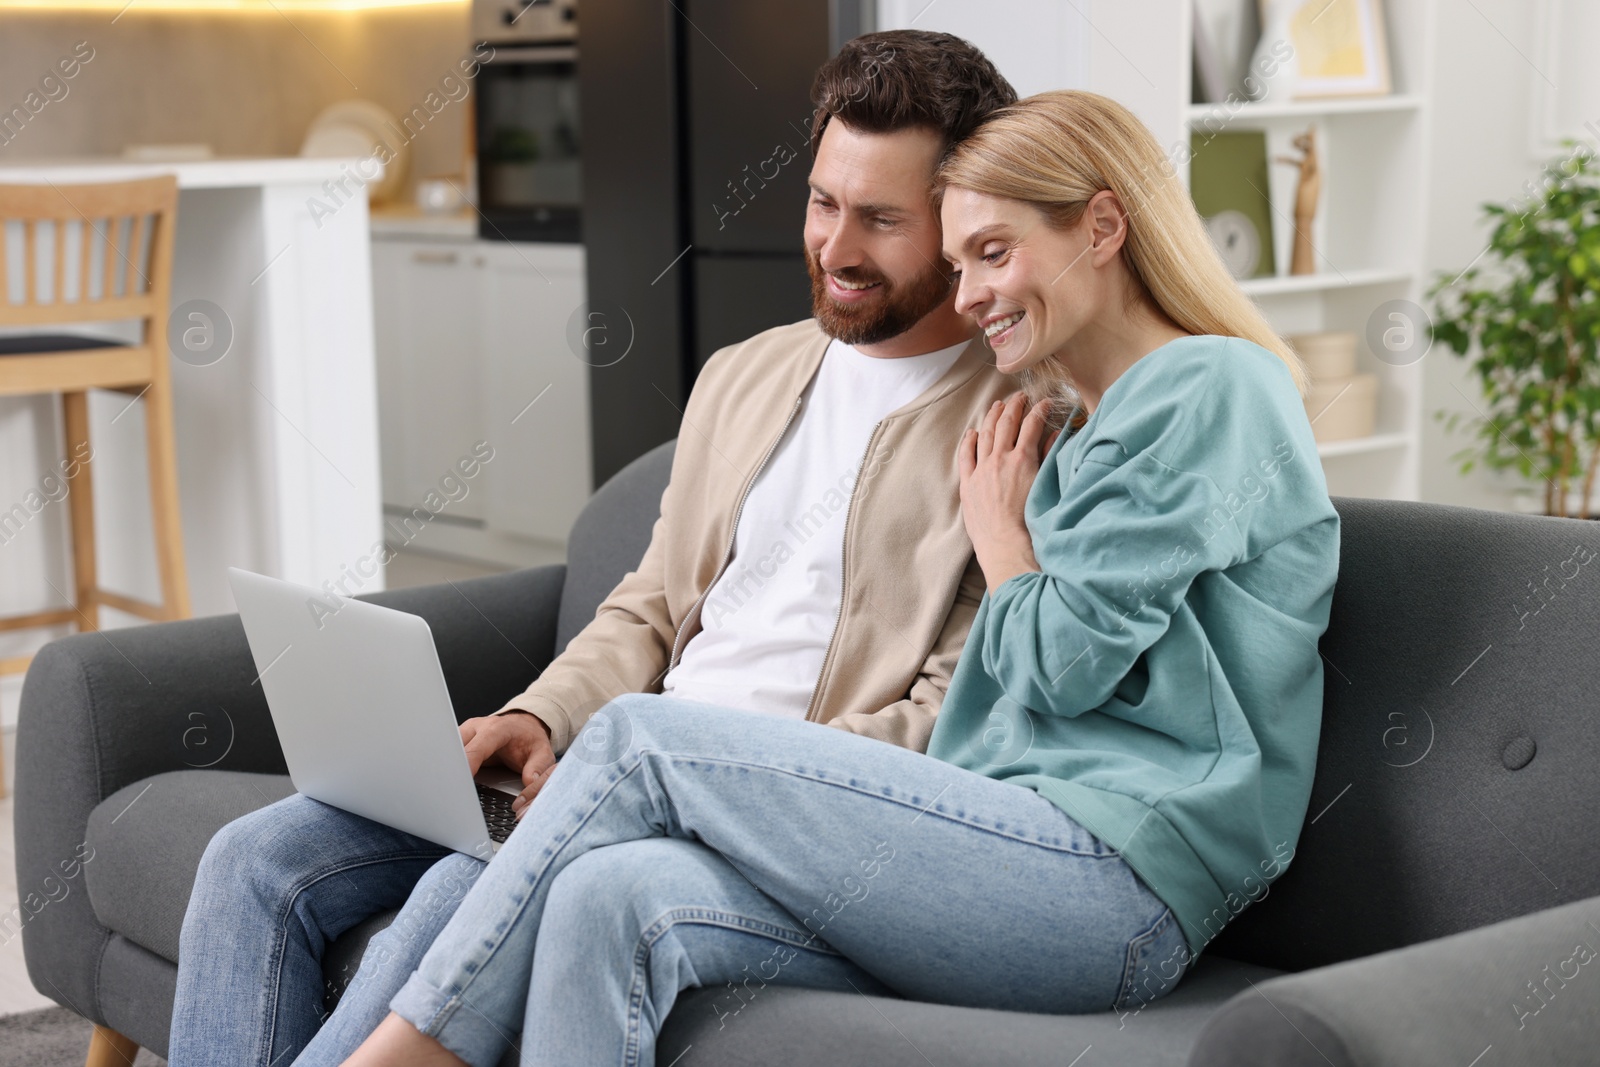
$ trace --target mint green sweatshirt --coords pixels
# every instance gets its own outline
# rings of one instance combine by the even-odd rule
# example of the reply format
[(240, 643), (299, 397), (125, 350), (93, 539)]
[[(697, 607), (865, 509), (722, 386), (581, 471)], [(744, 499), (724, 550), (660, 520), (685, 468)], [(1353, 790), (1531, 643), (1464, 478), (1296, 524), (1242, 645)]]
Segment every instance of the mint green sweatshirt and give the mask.
[(1331, 502), (1302, 399), (1284, 362), (1268, 350), (1237, 337), (1191, 336), (1167, 343), (1137, 361), (1114, 381), (1081, 429), (1054, 442), (1026, 499), (1025, 519), (1042, 572), (1018, 574), (983, 598), (931, 735), (928, 755), (1036, 791), (1112, 847), (1179, 918), (1194, 955), (1289, 865), (1307, 811), (1319, 738), (1324, 672), (1317, 644), (1327, 626), (1339, 555), (1339, 517)]

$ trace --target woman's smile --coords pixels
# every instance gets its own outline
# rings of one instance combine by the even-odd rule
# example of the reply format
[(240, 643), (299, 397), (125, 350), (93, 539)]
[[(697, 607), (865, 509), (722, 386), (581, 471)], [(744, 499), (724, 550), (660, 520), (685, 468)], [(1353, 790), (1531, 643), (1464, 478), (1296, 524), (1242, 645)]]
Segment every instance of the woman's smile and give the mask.
[(1003, 373), (1015, 373), (1027, 365), (1034, 334), (1034, 319), (1023, 308), (990, 314), (979, 319), (987, 343), (996, 356), (996, 368)]
[(985, 326), (985, 335), (992, 345), (1002, 345), (1013, 336), (1014, 329), (1026, 314), (1022, 311), (1016, 311), (990, 320)]

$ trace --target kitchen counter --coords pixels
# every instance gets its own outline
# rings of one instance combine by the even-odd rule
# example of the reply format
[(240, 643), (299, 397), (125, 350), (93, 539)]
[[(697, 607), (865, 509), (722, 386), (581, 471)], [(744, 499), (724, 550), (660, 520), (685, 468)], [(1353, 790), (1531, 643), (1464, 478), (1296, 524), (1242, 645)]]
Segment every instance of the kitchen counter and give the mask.
[(470, 207), (446, 214), (424, 212), (412, 205), (385, 205), (372, 207), (370, 224), (373, 237), (384, 239), (437, 239), (468, 240), (478, 237), (479, 215)]
[(0, 180), (10, 183), (59, 184), (129, 180), (176, 173), (181, 189), (211, 189), (292, 185), (315, 186), (340, 177), (341, 167), (353, 167), (357, 160), (292, 157), (222, 157), (200, 160), (138, 161), (109, 157), (91, 157), (20, 161), (0, 163)]
[[(350, 160), (290, 158), (149, 162), (108, 159), (0, 163), (0, 182), (63, 185), (176, 173), (180, 188), (169, 331), (185, 548), (195, 614), (233, 612), (225, 567), (231, 564), (317, 587), (359, 568), (382, 537), (368, 207)], [(142, 409), (119, 394), (93, 394), (90, 402), (102, 584), (129, 595), (157, 599), (144, 473)], [(0, 425), (0, 500), (18, 500), (59, 458), (56, 406), (48, 397), (14, 401), (33, 408), (33, 430)], [(1, 608), (22, 610), (60, 604), (47, 577), (61, 574), (58, 542), (41, 535), (9, 549), (38, 554), (0, 583)], [(225, 351), (187, 349), (183, 337), (203, 336), (195, 312), (212, 316), (217, 347), (225, 329), (233, 336)], [(343, 586), (349, 592), (369, 592), (382, 587), (382, 570)], [(65, 530), (65, 508), (51, 507), (43, 526)]]

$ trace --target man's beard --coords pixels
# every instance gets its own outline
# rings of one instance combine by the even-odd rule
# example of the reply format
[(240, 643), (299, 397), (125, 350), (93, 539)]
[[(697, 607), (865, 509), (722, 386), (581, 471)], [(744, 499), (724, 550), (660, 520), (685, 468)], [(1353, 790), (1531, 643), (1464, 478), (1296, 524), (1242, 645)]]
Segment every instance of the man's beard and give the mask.
[(853, 284), (882, 282), (880, 294), (862, 306), (841, 305), (828, 293), (826, 275), (814, 253), (807, 248), (807, 264), (812, 284), (813, 314), (825, 333), (847, 344), (856, 346), (877, 344), (904, 333), (943, 303), (950, 293), (951, 279), (949, 274), (934, 266), (904, 283), (896, 283), (878, 273), (849, 269), (833, 272), (835, 277)]

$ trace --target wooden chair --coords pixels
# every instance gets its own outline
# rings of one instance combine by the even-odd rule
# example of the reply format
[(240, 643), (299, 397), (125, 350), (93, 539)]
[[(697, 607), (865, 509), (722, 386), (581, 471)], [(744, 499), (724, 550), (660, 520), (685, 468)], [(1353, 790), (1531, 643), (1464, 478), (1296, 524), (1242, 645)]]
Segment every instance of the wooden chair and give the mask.
[[(190, 611), (179, 508), (167, 339), (177, 188), (175, 176), (164, 177), (102, 184), (32, 186), (0, 184), (0, 326), (37, 329), (22, 336), (0, 336), (0, 397), (59, 392), (63, 398), (66, 478), (74, 574), (73, 604), (0, 619), (0, 632), (74, 623), (80, 631), (98, 630), (101, 605), (157, 621), (187, 617)], [(97, 580), (87, 393), (89, 389), (115, 390), (145, 401), (148, 470), (162, 603), (153, 605), (100, 588)], [(74, 324), (140, 319), (140, 341), (131, 345), (61, 332)], [(25, 672), (31, 655), (0, 659), (0, 675)], [(48, 241), (54, 245), (49, 265), (53, 282), (45, 300), (41, 262)], [(20, 280), (10, 274), (18, 229), (22, 248)], [(68, 286), (69, 230), (75, 233), (76, 262)]]

